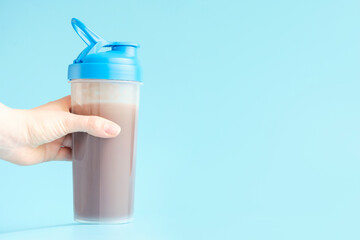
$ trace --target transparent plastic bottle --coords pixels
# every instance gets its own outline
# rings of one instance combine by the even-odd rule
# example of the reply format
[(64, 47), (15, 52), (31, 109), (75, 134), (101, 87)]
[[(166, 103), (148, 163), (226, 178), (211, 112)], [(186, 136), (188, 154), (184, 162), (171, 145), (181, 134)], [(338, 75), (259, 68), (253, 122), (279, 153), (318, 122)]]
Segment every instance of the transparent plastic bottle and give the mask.
[(76, 114), (101, 116), (118, 124), (122, 128), (118, 137), (107, 139), (98, 138), (82, 132), (73, 134), (73, 175), (75, 220), (87, 223), (120, 223), (129, 222), (133, 216), (136, 146), (140, 81), (139, 67), (136, 53), (138, 45), (133, 43), (121, 42), (108, 42), (98, 36), (77, 19), (72, 19), (72, 24), (75, 30), (88, 46), (69, 67), (68, 77), (71, 84), (71, 111)]

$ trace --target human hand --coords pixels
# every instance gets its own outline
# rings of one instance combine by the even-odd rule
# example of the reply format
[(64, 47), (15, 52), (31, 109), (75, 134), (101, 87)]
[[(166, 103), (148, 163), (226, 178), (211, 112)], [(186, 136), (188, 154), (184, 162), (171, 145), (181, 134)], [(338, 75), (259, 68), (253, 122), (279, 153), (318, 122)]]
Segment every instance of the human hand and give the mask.
[(29, 110), (12, 109), (0, 103), (0, 159), (8, 161), (20, 165), (30, 165), (52, 160), (70, 160), (72, 153), (72, 140), (71, 133), (76, 132), (86, 132), (94, 136), (104, 138), (109, 138), (117, 136), (120, 131), (120, 127), (115, 123), (100, 117), (94, 116), (83, 116), (70, 113), (71, 102), (70, 95), (63, 98)]

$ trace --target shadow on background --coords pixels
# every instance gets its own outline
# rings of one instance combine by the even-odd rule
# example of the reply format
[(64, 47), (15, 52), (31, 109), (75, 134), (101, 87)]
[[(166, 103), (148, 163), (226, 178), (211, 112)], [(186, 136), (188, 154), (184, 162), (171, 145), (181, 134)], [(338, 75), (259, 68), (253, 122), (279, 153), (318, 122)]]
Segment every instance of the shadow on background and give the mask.
[(68, 224), (64, 224), (25, 229), (6, 232), (0, 232), (0, 240), (23, 239), (35, 239), (39, 240), (44, 239), (51, 239), (53, 240), (62, 239), (117, 239), (130, 236), (129, 235), (134, 236), (134, 228), (132, 224), (110, 225), (84, 224), (77, 223), (72, 223)]
[(80, 223), (67, 223), (69, 224), (64, 224), (52, 225), (36, 227), (28, 228), (20, 228), (15, 230), (7, 231), (0, 231), (0, 234), (8, 234), (12, 233), (21, 232), (31, 231), (45, 229), (49, 229), (63, 227), (78, 225), (84, 225)]

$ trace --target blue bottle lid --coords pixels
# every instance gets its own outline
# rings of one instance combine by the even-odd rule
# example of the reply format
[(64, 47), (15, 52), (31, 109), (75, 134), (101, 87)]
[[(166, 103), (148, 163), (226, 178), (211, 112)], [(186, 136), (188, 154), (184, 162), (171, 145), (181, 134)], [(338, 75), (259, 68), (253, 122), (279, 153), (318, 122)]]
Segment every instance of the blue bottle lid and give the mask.
[(125, 42), (110, 42), (105, 40), (96, 34), (77, 19), (73, 18), (71, 21), (73, 27), (82, 40), (88, 45), (80, 54), (68, 68), (68, 80), (77, 79), (106, 79), (115, 80), (134, 81), (141, 82), (140, 75), (140, 69), (137, 58), (137, 49), (139, 45), (135, 43)]

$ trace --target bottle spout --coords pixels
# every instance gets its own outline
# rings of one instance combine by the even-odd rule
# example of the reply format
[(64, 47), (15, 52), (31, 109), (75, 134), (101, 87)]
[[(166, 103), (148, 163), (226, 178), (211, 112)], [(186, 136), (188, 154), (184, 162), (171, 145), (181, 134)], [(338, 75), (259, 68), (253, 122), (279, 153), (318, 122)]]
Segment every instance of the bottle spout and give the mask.
[(109, 42), (99, 36), (90, 29), (83, 23), (79, 20), (75, 18), (72, 18), (71, 23), (75, 31), (79, 36), (87, 45), (87, 46), (74, 61), (74, 63), (79, 63), (89, 54), (97, 52), (100, 49), (105, 45), (109, 44)]
[(98, 43), (99, 42), (106, 42), (106, 40), (105, 40), (99, 36), (90, 29), (83, 23), (79, 20), (75, 18), (72, 18), (71, 23), (74, 29), (79, 36), (88, 46), (92, 46)]

